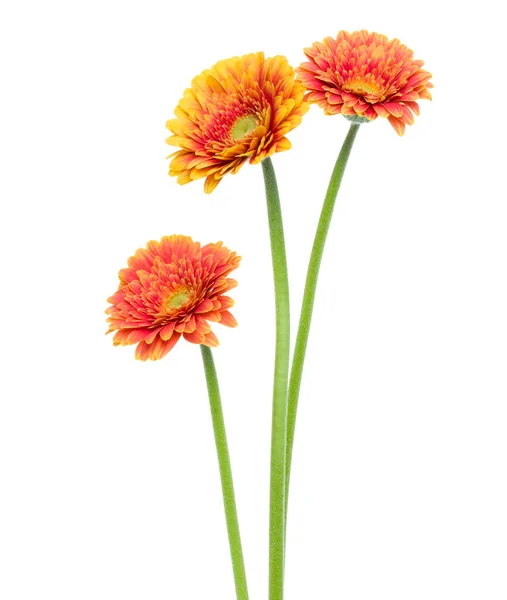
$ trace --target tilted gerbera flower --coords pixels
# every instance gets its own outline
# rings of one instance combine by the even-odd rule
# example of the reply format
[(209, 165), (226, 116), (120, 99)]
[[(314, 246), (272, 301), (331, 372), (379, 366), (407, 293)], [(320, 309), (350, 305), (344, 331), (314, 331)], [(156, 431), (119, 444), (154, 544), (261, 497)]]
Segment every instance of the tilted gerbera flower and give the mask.
[(397, 39), (390, 40), (385, 36), (363, 30), (351, 33), (340, 31), (336, 38), (328, 37), (306, 49), (305, 53), (309, 60), (296, 69), (297, 76), (308, 90), (307, 100), (311, 103), (317, 103), (328, 115), (341, 114), (351, 117), (362, 117), (371, 121), (379, 117), (386, 117), (399, 135), (404, 135), (405, 125), (411, 125), (414, 121), (413, 113), (419, 114), (418, 99), (432, 99), (429, 90), (434, 85), (428, 81), (432, 75), (421, 68), (425, 62), (413, 59), (413, 52)]
[(266, 59), (262, 51), (221, 61), (194, 78), (190, 88), (186, 90), (175, 111), (176, 118), (167, 121), (166, 126), (173, 134), (165, 142), (182, 149), (173, 154), (168, 174), (178, 177), (178, 183), (183, 184), (206, 177), (204, 188), (206, 193), (212, 192), (225, 174), (237, 172), (246, 161), (256, 164), (275, 153), (290, 149), (291, 143), (284, 135), (299, 125), (309, 106), (304, 100), (304, 86), (295, 79), (295, 72), (282, 55)]
[(236, 327), (237, 322), (228, 310), (235, 302), (224, 294), (236, 286), (238, 282), (227, 277), (239, 264), (241, 258), (219, 243), (202, 246), (185, 235), (164, 236), (160, 241), (149, 241), (145, 249), (139, 249), (128, 261), (128, 267), (119, 271), (120, 282), (116, 293), (107, 300), (113, 305), (107, 309), (109, 328), (108, 333), (116, 331), (113, 340), (114, 345), (137, 344), (135, 358), (142, 360), (156, 360), (165, 356), (182, 336), (189, 342), (213, 347), (218, 345), (218, 340), (210, 328), (209, 321), (215, 321), (230, 327)]

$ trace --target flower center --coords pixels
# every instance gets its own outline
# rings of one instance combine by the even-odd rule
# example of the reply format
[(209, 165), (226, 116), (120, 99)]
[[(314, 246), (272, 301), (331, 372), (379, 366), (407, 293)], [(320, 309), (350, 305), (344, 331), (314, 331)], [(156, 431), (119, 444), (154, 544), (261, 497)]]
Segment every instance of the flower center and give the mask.
[(184, 292), (180, 292), (175, 294), (169, 298), (166, 305), (168, 310), (169, 309), (179, 308), (188, 301), (190, 297), (188, 293)]
[(361, 78), (350, 80), (347, 85), (350, 90), (354, 93), (363, 96), (371, 95), (374, 96), (378, 95), (380, 91), (380, 88), (376, 82), (372, 81), (366, 81)]
[(255, 117), (251, 115), (238, 119), (234, 125), (231, 132), (232, 138), (236, 141), (242, 140), (257, 127), (257, 121)]

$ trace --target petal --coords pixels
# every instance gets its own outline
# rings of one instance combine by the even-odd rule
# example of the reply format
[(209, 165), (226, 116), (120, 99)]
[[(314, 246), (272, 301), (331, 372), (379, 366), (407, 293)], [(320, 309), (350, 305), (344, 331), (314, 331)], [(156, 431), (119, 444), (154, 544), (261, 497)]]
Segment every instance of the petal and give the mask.
[(191, 333), (184, 333), (183, 336), (186, 340), (192, 343), (199, 344), (203, 344), (205, 341), (205, 334), (200, 332), (196, 330)]
[(225, 311), (221, 311), (221, 318), (220, 323), (226, 326), (231, 327), (235, 327), (237, 326), (237, 322), (233, 315), (228, 311), (226, 309)]
[(149, 359), (156, 360), (163, 358), (174, 346), (180, 338), (180, 334), (174, 334), (169, 341), (164, 341), (159, 337), (153, 344), (147, 344), (144, 341), (139, 343), (136, 349), (135, 358), (139, 360), (145, 361)]
[(159, 334), (162, 340), (166, 341), (170, 339), (173, 334), (175, 326), (175, 322), (171, 321), (168, 325), (165, 326), (160, 330)]
[(210, 330), (210, 326), (208, 322), (205, 318), (205, 316), (201, 317), (200, 315), (196, 316), (196, 330), (204, 334), (208, 333)]
[(405, 131), (405, 124), (399, 119), (393, 116), (389, 116), (388, 120), (399, 136), (403, 136)]
[(420, 113), (420, 109), (419, 106), (417, 102), (407, 101), (404, 103), (417, 115), (421, 114)]
[(207, 320), (209, 321), (216, 322), (220, 322), (221, 320), (221, 312), (218, 310), (213, 310), (215, 311), (210, 311), (203, 314), (202, 317)]
[(374, 103), (373, 108), (379, 116), (384, 118), (388, 118), (390, 114), (388, 110), (382, 105), (384, 104), (375, 104)]
[(214, 333), (210, 331), (209, 333), (205, 335), (205, 341), (201, 343), (209, 347), (216, 347), (220, 344)]
[(113, 343), (115, 346), (120, 345), (128, 345), (128, 341), (127, 340), (130, 333), (130, 330), (118, 330), (113, 337)]
[(220, 302), (220, 307), (223, 309), (227, 309), (233, 307), (235, 303), (233, 299), (227, 296), (220, 296), (216, 299)]
[(389, 112), (392, 116), (400, 118), (403, 114), (403, 110), (402, 107), (399, 103), (393, 102), (384, 102), (383, 105)]
[(217, 187), (220, 182), (220, 178), (215, 178), (215, 175), (211, 175), (206, 178), (205, 183), (204, 189), (205, 193), (209, 194), (210, 193)]
[(177, 334), (173, 334), (173, 335), (169, 340), (165, 341), (160, 338), (159, 337), (156, 343), (148, 347), (152, 349), (151, 356), (152, 360), (158, 360), (162, 358), (167, 355), (169, 351), (173, 348), (181, 336)]
[(135, 353), (135, 358), (139, 360), (144, 361), (148, 360), (148, 358), (150, 358), (149, 352), (150, 346), (143, 341), (137, 345)]
[(157, 327), (156, 329), (152, 330), (150, 334), (146, 337), (144, 341), (148, 344), (151, 344), (157, 337), (161, 329), (162, 328)]
[(134, 344), (139, 342), (143, 340), (151, 334), (151, 330), (144, 328), (137, 329), (125, 330), (130, 332), (127, 338), (127, 344)]
[(196, 321), (194, 316), (192, 315), (189, 320), (185, 323), (185, 327), (184, 332), (189, 334), (193, 333), (196, 329)]
[(193, 313), (205, 313), (211, 310), (213, 310), (213, 302), (207, 298), (205, 298), (196, 308)]

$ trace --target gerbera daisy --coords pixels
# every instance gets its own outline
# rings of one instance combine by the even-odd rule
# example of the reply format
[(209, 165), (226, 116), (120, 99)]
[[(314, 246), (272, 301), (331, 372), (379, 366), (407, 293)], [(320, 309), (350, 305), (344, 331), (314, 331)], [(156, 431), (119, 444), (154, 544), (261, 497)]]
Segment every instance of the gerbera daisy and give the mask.
[(309, 105), (304, 100), (304, 86), (295, 79), (294, 70), (283, 55), (265, 59), (262, 51), (221, 61), (195, 78), (174, 111), (177, 118), (167, 121), (166, 126), (173, 134), (166, 140), (168, 144), (182, 148), (173, 154), (168, 174), (178, 177), (178, 183), (183, 184), (205, 177), (204, 191), (209, 194), (227, 173), (236, 173), (247, 160), (254, 165), (276, 152), (290, 149), (291, 145), (285, 134), (298, 126)]
[(425, 62), (413, 59), (413, 52), (396, 39), (389, 40), (386, 36), (364, 30), (351, 33), (340, 31), (336, 38), (328, 37), (304, 50), (309, 62), (302, 63), (296, 70), (297, 76), (309, 91), (306, 99), (311, 103), (317, 103), (328, 115), (341, 114), (351, 117), (362, 117), (370, 121), (379, 117), (386, 117), (399, 135), (403, 135), (406, 125), (411, 125), (414, 121), (413, 113), (419, 115), (419, 107), (417, 103), (418, 99), (432, 99), (429, 90), (434, 85), (428, 81), (432, 75), (421, 68)]
[(185, 235), (164, 236), (160, 241), (149, 241), (145, 249), (139, 249), (128, 261), (128, 267), (120, 270), (118, 291), (107, 300), (112, 304), (107, 310), (109, 326), (108, 333), (116, 331), (113, 340), (114, 345), (137, 344), (135, 358), (142, 360), (156, 360), (165, 356), (182, 336), (189, 342), (213, 347), (218, 345), (218, 340), (210, 328), (209, 321), (216, 321), (233, 328), (238, 324), (228, 309), (235, 304), (233, 300), (224, 294), (236, 286), (238, 282), (227, 277), (239, 264), (241, 258), (219, 243), (202, 246)]

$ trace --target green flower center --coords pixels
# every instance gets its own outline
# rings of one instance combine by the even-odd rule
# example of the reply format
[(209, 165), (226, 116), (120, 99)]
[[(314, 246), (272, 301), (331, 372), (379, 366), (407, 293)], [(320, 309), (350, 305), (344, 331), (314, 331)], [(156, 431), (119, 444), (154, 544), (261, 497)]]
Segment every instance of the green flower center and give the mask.
[(363, 97), (368, 96), (375, 96), (375, 97), (379, 96), (381, 91), (380, 87), (377, 82), (371, 79), (365, 79), (361, 77), (356, 77), (347, 83), (347, 86), (351, 92)]
[(237, 121), (233, 127), (231, 132), (232, 138), (236, 141), (242, 140), (257, 127), (257, 121), (255, 117), (250, 115), (242, 118)]
[(167, 305), (167, 309), (179, 308), (188, 301), (190, 296), (186, 292), (182, 292), (176, 294), (169, 298)]

